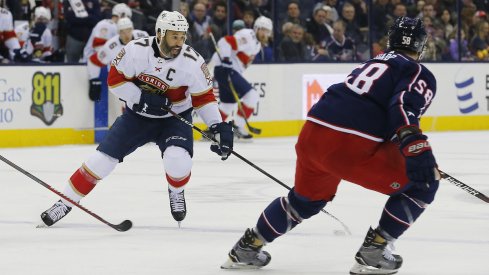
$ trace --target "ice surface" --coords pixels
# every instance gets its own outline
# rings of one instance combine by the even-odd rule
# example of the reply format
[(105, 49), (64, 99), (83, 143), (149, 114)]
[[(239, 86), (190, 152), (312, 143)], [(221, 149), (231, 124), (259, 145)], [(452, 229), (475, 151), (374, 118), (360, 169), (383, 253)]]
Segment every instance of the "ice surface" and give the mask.
[[(58, 199), (57, 195), (0, 161), (0, 275), (25, 274), (68, 274), (73, 275), (90, 274), (233, 274), (347, 274), (353, 262), (353, 256), (360, 245), (369, 226), (376, 226), (384, 203), (387, 197), (346, 182), (341, 184), (336, 198), (326, 209), (349, 226), (353, 236), (335, 236), (334, 231), (342, 228), (340, 224), (321, 212), (265, 248), (273, 255), (270, 265), (259, 271), (226, 271), (219, 268), (226, 258), (227, 252), (247, 228), (254, 225), (258, 216), (271, 200), (287, 193), (285, 189), (236, 157), (223, 162), (208, 149), (209, 143), (196, 142), (192, 178), (186, 189), (188, 213), (180, 230), (170, 214), (167, 190), (160, 153), (155, 145), (144, 146), (128, 157), (81, 202), (84, 206), (113, 223), (128, 219), (134, 222), (134, 228), (124, 233), (115, 231), (80, 210), (76, 209), (51, 229), (35, 229), (41, 212), (48, 208)], [(403, 256), (405, 263), (399, 274), (489, 274), (487, 261), (489, 254), (489, 218), (488, 205), (444, 180), (435, 201), (412, 227), (396, 244), (397, 252)], [(440, 168), (479, 191), (489, 194), (489, 132), (429, 133)], [(10, 149), (0, 149), (2, 155), (59, 190), (63, 190), (68, 178), (95, 149), (95, 145)], [(294, 138), (256, 139), (253, 144), (235, 144), (236, 151), (285, 183), (292, 187), (295, 163)]]

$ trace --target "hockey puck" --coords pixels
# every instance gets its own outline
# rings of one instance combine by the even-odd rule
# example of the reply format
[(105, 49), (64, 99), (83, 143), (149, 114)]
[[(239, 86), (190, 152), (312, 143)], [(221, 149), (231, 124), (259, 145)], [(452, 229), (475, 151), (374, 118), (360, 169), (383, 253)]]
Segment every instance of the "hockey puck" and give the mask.
[(343, 230), (334, 230), (334, 235), (339, 236), (345, 236), (346, 234), (347, 233)]

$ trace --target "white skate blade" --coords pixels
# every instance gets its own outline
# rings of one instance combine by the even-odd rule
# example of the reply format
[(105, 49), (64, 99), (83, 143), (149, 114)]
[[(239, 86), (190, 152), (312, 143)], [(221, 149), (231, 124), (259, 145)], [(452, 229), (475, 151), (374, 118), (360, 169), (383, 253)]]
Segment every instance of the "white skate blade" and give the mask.
[(351, 267), (350, 274), (355, 275), (367, 274), (374, 275), (384, 275), (393, 274), (397, 273), (398, 269), (388, 269), (390, 270), (385, 269), (381, 269), (370, 266), (364, 265), (357, 263), (356, 262), (352, 268)]
[(221, 269), (258, 269), (262, 267), (248, 264), (234, 262), (228, 257), (227, 261), (223, 264), (221, 265)]

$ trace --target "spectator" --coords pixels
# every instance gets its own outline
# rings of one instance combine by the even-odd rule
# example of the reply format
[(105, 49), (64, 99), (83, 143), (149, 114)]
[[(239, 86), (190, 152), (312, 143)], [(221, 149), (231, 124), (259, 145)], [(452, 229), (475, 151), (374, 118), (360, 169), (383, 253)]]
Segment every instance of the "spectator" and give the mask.
[(451, 14), (449, 10), (448, 9), (444, 9), (442, 12), (440, 19), (441, 24), (442, 24), (445, 37), (445, 39), (449, 40), (449, 35), (453, 32), (454, 28), (454, 27), (451, 21)]
[(305, 27), (305, 22), (301, 17), (301, 12), (298, 1), (291, 1), (287, 6), (287, 17), (282, 21), (281, 26), (288, 22), (301, 25), (301, 26)]
[(328, 16), (327, 12), (322, 5), (315, 6), (315, 8), (311, 17), (307, 19), (306, 26), (307, 32), (312, 34), (317, 44), (327, 40), (331, 35), (331, 33), (326, 26), (327, 15)]
[(209, 34), (211, 31), (211, 20), (210, 16), (206, 15), (207, 11), (206, 6), (202, 3), (199, 2), (194, 5), (193, 10), (191, 17), (193, 18), (193, 23), (190, 30), (191, 34), (191, 39), (190, 43), (193, 48), (200, 54), (201, 54), (205, 61), (209, 61), (214, 51), (214, 48)]
[(315, 7), (315, 10), (318, 5), (319, 5), (321, 6), (326, 5), (330, 7), (331, 9), (331, 19), (333, 22), (338, 20), (339, 18), (339, 14), (337, 10), (337, 0), (323, 0), (322, 3), (318, 3)]
[[(355, 9), (353, 5), (347, 2), (343, 6), (341, 16), (345, 27), (346, 25), (345, 32), (346, 36), (353, 40), (357, 48), (361, 48), (363, 53), (364, 52), (368, 51), (368, 47), (366, 43), (366, 39), (360, 29), (355, 19), (356, 18)], [(366, 57), (361, 60), (367, 60), (369, 57)]]
[[(66, 62), (73, 63), (79, 62), (83, 55), (83, 49), (94, 27), (100, 19), (100, 7), (99, 0), (78, 0), (76, 1), (63, 1), (63, 9), (64, 11), (67, 34), (65, 49), (66, 47)], [(80, 6), (74, 6), (76, 2), (84, 4)]]
[[(455, 61), (468, 61), (473, 60), (473, 57), (470, 52), (468, 48), (468, 42), (466, 37), (465, 32), (462, 28), (461, 31), (461, 35), (460, 44), (459, 43), (457, 38), (458, 30), (455, 28), (449, 35), (448, 37), (449, 41), (449, 51), (450, 57), (449, 55), (450, 60)], [(459, 51), (459, 45), (462, 45), (461, 46)], [(460, 55), (462, 57), (459, 59)]]
[(488, 52), (489, 50), (489, 46), (487, 40), (489, 37), (489, 23), (486, 21), (480, 21), (476, 26), (476, 34), (472, 39), (470, 43), (470, 47), (472, 54), (474, 54), (476, 58), (476, 60), (489, 60), (489, 56)]
[(227, 6), (225, 2), (221, 1), (216, 1), (213, 8), (213, 15), (211, 21), (211, 28), (215, 37), (216, 41), (217, 41), (222, 37), (226, 35), (227, 35), (227, 25), (226, 27), (227, 19)]
[(255, 19), (255, 14), (252, 10), (248, 9), (246, 9), (243, 13), (243, 20), (245, 24), (245, 27), (251, 29), (253, 28), (253, 26)]
[(330, 41), (327, 46), (329, 56), (332, 60), (339, 61), (356, 61), (356, 56), (354, 41), (350, 38), (345, 36), (345, 24), (340, 19), (333, 24), (334, 31)]
[(372, 17), (373, 19), (370, 25), (370, 30), (374, 40), (378, 40), (386, 34), (387, 32), (388, 23), (389, 19), (388, 15), (389, 7), (389, 0), (378, 0), (373, 4), (372, 11)]
[(191, 13), (191, 18), (193, 22), (192, 31), (191, 29), (193, 39), (196, 40), (202, 39), (203, 37), (207, 38), (208, 36), (208, 30), (211, 19), (207, 14), (207, 9), (205, 5), (201, 3), (196, 3), (193, 8), (192, 15)]
[(305, 60), (306, 56), (306, 46), (303, 40), (304, 35), (304, 31), (303, 27), (297, 24), (293, 24), (292, 29), (291, 27), (290, 35), (286, 37), (281, 41), (280, 46), (280, 58), (282, 61), (293, 62), (300, 62)]

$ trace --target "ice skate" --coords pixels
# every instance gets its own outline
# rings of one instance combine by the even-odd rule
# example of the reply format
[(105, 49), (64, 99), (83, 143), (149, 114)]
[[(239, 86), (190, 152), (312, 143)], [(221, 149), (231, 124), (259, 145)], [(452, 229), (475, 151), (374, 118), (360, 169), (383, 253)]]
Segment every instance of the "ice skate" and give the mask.
[(57, 222), (65, 216), (71, 211), (72, 207), (70, 207), (66, 205), (60, 200), (59, 201), (55, 203), (52, 207), (41, 213), (41, 218), (42, 222), (37, 226), (38, 228), (47, 227), (51, 226)]
[(391, 252), (392, 249), (390, 243), (376, 230), (370, 228), (361, 247), (354, 257), (356, 262), (350, 271), (350, 274), (395, 274), (402, 265), (402, 257)]
[(267, 252), (261, 250), (264, 244), (257, 236), (255, 232), (251, 229), (247, 229), (244, 234), (241, 238), (234, 246), (231, 250), (228, 255), (228, 260), (220, 267), (223, 269), (257, 269), (267, 265), (271, 259), (271, 255)]
[(181, 222), (185, 218), (186, 214), (186, 206), (184, 194), (184, 190), (183, 189), (179, 192), (175, 191), (173, 191), (169, 188), (168, 190), (170, 203), (171, 213), (173, 217), (178, 223), (179, 227)]
[(251, 143), (253, 139), (253, 136), (250, 134), (244, 129), (242, 129), (233, 124), (234, 141), (236, 142), (247, 143)]

